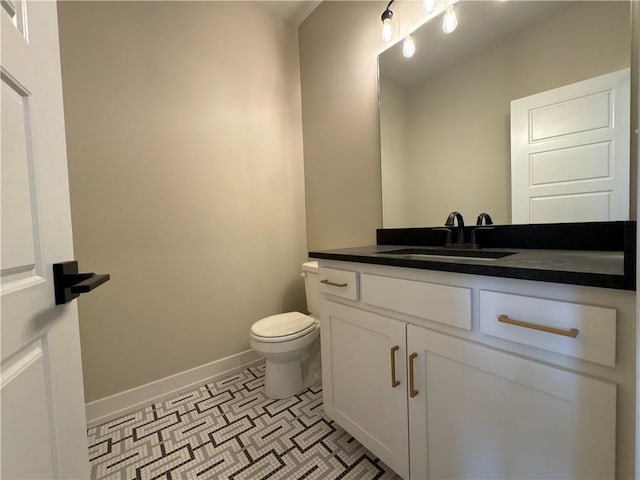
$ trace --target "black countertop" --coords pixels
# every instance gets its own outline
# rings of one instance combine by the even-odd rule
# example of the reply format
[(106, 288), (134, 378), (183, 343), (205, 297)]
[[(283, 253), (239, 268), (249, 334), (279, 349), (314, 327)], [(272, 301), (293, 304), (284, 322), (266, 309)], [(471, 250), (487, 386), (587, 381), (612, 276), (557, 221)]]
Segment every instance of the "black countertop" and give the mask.
[[(376, 232), (378, 245), (308, 252), (311, 258), (324, 259), (491, 276), (627, 290), (636, 290), (636, 238), (636, 222), (605, 222), (493, 226), (487, 230), (476, 231), (482, 247), (481, 252), (508, 252), (513, 254), (500, 258), (464, 258), (466, 250), (455, 250), (457, 257), (390, 254), (389, 251), (410, 248), (422, 249), (428, 254), (430, 250), (442, 250), (443, 235), (441, 227), (403, 229), (381, 229)], [(471, 231), (477, 227), (465, 227), (465, 238), (470, 238)]]

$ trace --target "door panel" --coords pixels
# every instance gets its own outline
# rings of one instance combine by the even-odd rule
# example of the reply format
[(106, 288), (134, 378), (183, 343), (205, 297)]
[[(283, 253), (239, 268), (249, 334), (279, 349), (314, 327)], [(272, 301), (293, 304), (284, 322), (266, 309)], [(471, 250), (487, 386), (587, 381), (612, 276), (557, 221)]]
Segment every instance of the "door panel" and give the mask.
[(1, 82), (2, 138), (0, 173), (1, 189), (0, 288), (1, 388), (2, 415), (1, 478), (89, 478), (89, 471), (77, 308), (76, 303), (55, 307), (52, 279), (52, 264), (73, 259), (57, 23), (56, 2), (2, 0), (0, 11), (2, 31), (0, 78)]
[[(613, 116), (611, 110), (612, 100), (610, 91), (604, 91), (559, 101), (556, 99), (551, 103), (530, 110), (530, 135), (532, 143), (538, 141), (603, 128), (612, 127)], [(576, 112), (581, 112), (577, 116)]]
[(592, 144), (570, 147), (559, 150), (554, 150), (531, 155), (531, 185), (542, 185), (560, 182), (575, 181), (610, 177), (611, 173), (611, 167), (612, 153), (611, 142), (601, 142)]
[[(404, 478), (408, 478), (408, 430), (407, 425), (405, 323), (361, 310), (352, 308), (325, 300), (321, 323), (323, 371), (323, 399), (325, 412), (380, 459)], [(394, 353), (396, 387), (392, 386), (391, 354), (395, 345)]]
[(2, 170), (0, 171), (2, 203), (13, 207), (4, 211), (1, 221), (2, 230), (5, 232), (2, 238), (1, 255), (0, 259), (3, 276), (14, 275), (33, 270), (35, 266), (34, 233), (34, 226), (32, 212), (35, 208), (33, 195), (30, 185), (29, 170), (34, 170), (26, 153), (30, 146), (31, 130), (28, 107), (28, 92), (9, 79), (7, 73), (0, 76), (1, 83), (2, 121)]
[(407, 331), (409, 352), (416, 352), (415, 373), (417, 396), (409, 400), (409, 413), (412, 479), (466, 478), (615, 478), (615, 439), (616, 385), (595, 380), (459, 339), (409, 325)]
[(530, 217), (531, 223), (582, 222), (609, 221), (612, 201), (611, 192), (593, 192), (595, 193), (560, 195), (540, 196), (535, 198), (531, 198), (530, 205)]
[[(36, 341), (10, 361), (2, 373), (2, 408), (1, 412), (2, 430), (2, 477), (9, 479), (51, 478), (51, 473), (56, 470), (54, 465), (55, 459), (51, 438), (49, 406), (47, 400), (49, 394), (46, 390), (46, 375), (42, 342)], [(28, 471), (24, 467), (25, 455), (32, 451), (39, 454), (30, 456)], [(25, 391), (31, 394), (27, 396), (23, 395)]]

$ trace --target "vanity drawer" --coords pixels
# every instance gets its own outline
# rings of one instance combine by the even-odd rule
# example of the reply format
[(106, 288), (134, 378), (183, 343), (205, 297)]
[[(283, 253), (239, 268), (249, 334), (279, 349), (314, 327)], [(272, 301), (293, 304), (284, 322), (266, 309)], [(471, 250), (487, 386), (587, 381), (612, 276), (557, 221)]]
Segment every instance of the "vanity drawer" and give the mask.
[(354, 301), (358, 301), (358, 272), (321, 267), (319, 268), (320, 292), (345, 298)]
[(361, 298), (364, 303), (411, 315), (467, 330), (471, 330), (471, 289), (389, 277), (367, 274), (361, 274)]
[(615, 366), (616, 327), (616, 309), (606, 308), (497, 292), (480, 290), (480, 330), (486, 334), (550, 351), (612, 367)]

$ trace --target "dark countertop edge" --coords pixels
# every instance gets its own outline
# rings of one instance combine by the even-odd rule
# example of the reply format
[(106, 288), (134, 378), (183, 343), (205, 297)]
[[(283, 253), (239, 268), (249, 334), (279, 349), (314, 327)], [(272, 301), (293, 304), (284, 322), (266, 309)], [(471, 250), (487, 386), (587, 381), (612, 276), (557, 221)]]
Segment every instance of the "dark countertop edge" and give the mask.
[(625, 262), (625, 275), (600, 274), (568, 271), (521, 268), (471, 264), (442, 262), (426, 260), (417, 260), (359, 255), (321, 252), (307, 252), (310, 258), (392, 266), (428, 270), (441, 271), (527, 280), (615, 289), (636, 291), (635, 261), (632, 275), (627, 270), (628, 262)]

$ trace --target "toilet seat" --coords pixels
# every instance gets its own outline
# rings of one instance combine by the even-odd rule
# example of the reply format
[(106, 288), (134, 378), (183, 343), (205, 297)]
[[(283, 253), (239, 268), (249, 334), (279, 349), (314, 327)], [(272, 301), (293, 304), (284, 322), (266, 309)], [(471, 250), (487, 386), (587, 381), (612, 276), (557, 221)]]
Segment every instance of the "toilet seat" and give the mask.
[(317, 328), (317, 322), (313, 317), (297, 312), (290, 312), (266, 317), (254, 323), (251, 328), (251, 335), (258, 340), (262, 342), (282, 342), (299, 338), (313, 331)]

